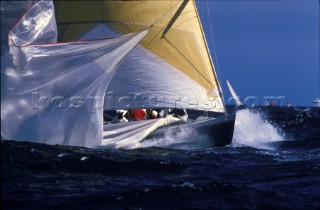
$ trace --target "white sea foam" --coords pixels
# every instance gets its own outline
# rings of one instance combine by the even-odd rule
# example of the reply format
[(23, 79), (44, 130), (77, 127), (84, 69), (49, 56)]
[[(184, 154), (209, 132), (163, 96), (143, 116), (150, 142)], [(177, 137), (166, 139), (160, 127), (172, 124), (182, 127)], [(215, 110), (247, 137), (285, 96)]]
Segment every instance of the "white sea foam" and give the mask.
[[(253, 111), (246, 109), (237, 111), (235, 125), (234, 133), (232, 141), (232, 147), (243, 147), (247, 146), (252, 147), (259, 149), (263, 149), (270, 150), (275, 149), (271, 142), (276, 142), (284, 140), (282, 132), (264, 118), (262, 113), (258, 111)], [(210, 141), (206, 134), (201, 133), (191, 128), (181, 128), (177, 131), (176, 129), (173, 133), (173, 130), (169, 127), (164, 130), (162, 137), (155, 137), (138, 144), (137, 147), (161, 147), (181, 149), (191, 150), (196, 149), (204, 149), (210, 147)]]
[(192, 128), (182, 127), (178, 130), (173, 130), (169, 127), (163, 131), (163, 135), (160, 137), (155, 137), (141, 143), (140, 143), (138, 147), (153, 147), (151, 146), (160, 147), (170, 148), (181, 149), (191, 150), (194, 149), (201, 149), (206, 148), (208, 147), (210, 142), (209, 141), (206, 135), (202, 134), (200, 134), (193, 129)]
[(283, 141), (284, 140), (283, 136), (282, 131), (278, 129), (265, 119), (261, 113), (257, 111), (253, 111), (246, 109), (237, 111), (236, 116), (235, 126), (232, 144), (235, 147), (248, 146), (260, 149), (275, 149), (270, 143), (274, 142)]

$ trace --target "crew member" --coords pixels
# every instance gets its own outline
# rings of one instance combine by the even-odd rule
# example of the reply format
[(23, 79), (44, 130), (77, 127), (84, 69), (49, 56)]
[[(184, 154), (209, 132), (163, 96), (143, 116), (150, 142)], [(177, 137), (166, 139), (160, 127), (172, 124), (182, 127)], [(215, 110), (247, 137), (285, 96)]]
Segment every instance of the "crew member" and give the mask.
[(128, 122), (128, 121), (124, 115), (125, 115), (127, 111), (123, 110), (117, 110), (117, 116), (116, 116), (113, 118), (111, 123), (115, 123)]
[(145, 110), (143, 109), (133, 109), (135, 110), (131, 110), (131, 119), (135, 121), (142, 120), (146, 119), (147, 118), (147, 114)]
[(150, 109), (148, 109), (146, 110), (147, 114), (147, 118), (150, 119), (157, 119), (158, 117), (158, 112), (154, 110)]

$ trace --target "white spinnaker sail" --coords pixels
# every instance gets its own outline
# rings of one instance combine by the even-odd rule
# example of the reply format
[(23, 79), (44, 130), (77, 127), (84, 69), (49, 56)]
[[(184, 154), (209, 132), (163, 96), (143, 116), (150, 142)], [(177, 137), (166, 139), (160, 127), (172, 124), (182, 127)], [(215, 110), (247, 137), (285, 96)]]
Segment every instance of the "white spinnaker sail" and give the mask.
[(123, 123), (104, 125), (103, 139), (101, 145), (102, 147), (111, 148), (121, 148), (132, 149), (141, 146), (141, 141), (151, 133), (160, 127), (170, 124), (180, 124), (181, 120), (171, 115), (162, 118), (146, 120), (136, 121), (129, 123)]
[(9, 50), (8, 45), (8, 32), (12, 27), (28, 8), (30, 8), (32, 4), (32, 1), (1, 1), (1, 52), (1, 56)]
[(64, 43), (50, 43), (56, 41), (57, 32), (56, 28), (53, 3), (49, 1), (41, 1), (34, 4), (17, 23), (9, 33), (9, 40), (10, 52), (4, 54), (1, 58), (1, 136), (5, 139), (32, 141), (51, 144), (60, 144), (93, 147), (100, 146), (103, 133), (102, 116), (104, 95), (107, 87), (117, 67), (126, 54), (146, 35), (147, 30), (113, 39)]

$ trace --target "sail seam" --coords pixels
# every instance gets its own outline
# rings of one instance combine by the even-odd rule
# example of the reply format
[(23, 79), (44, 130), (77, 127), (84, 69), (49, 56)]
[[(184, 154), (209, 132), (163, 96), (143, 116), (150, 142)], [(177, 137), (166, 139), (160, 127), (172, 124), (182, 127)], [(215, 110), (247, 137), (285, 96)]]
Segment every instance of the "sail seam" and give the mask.
[(191, 66), (205, 79), (213, 88), (214, 86), (201, 72), (189, 61), (185, 55), (183, 55), (183, 53), (178, 50), (165, 36), (164, 39), (178, 52)]
[(189, 1), (190, 0), (184, 0), (182, 4), (180, 5), (178, 9), (168, 23), (165, 28), (161, 37), (161, 38), (165, 38), (164, 37), (168, 32), (173, 25), (181, 14), (182, 12), (185, 8)]

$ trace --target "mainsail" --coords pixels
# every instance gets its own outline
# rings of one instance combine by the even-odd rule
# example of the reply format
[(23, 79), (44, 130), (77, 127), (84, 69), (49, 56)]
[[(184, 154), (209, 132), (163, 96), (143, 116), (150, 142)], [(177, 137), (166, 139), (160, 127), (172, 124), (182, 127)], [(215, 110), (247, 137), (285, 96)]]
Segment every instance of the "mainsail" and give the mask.
[(219, 112), (225, 112), (220, 89), (211, 59), (194, 0), (173, 1), (163, 0), (123, 1), (105, 0), (103, 1), (59, 1), (55, 2), (57, 22), (59, 31), (59, 41), (69, 41), (81, 38), (85, 39), (90, 37), (101, 38), (130, 33), (149, 28), (149, 32), (142, 40), (139, 47), (134, 49), (125, 59), (117, 71), (109, 86), (105, 100), (105, 109), (127, 109), (139, 107), (177, 107), (212, 111)]

